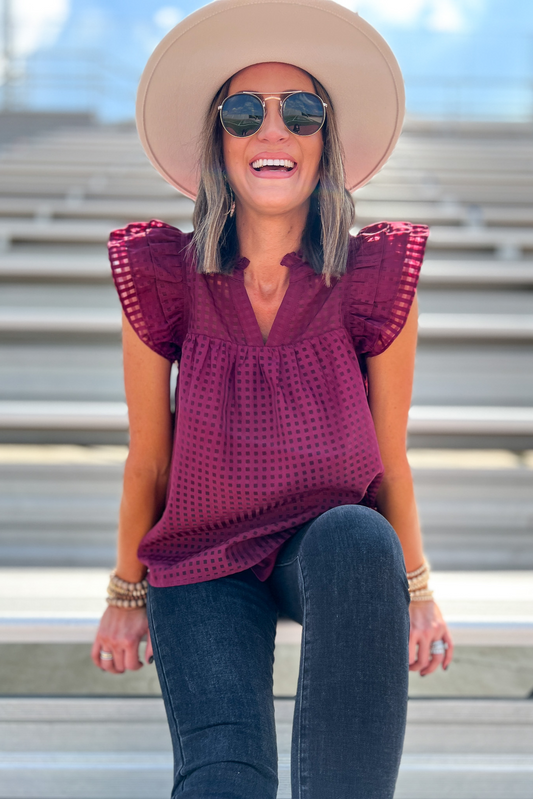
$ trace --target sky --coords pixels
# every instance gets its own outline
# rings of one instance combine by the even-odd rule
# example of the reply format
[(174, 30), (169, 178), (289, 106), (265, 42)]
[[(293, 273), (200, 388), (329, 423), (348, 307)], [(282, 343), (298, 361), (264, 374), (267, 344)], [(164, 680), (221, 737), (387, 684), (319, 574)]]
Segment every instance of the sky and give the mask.
[[(499, 118), (524, 118), (533, 116), (533, 0), (342, 0), (342, 4), (354, 10), (376, 27), (390, 44), (400, 63), (406, 82), (408, 113), (421, 116), (477, 116)], [(189, 13), (204, 4), (195, 0), (181, 0), (175, 3), (161, 0), (10, 0), (13, 8), (12, 47), (18, 57), (17, 66), (20, 87), (11, 97), (32, 107), (51, 108), (95, 108), (102, 119), (110, 121), (133, 118), (136, 84), (147, 58), (162, 36)]]

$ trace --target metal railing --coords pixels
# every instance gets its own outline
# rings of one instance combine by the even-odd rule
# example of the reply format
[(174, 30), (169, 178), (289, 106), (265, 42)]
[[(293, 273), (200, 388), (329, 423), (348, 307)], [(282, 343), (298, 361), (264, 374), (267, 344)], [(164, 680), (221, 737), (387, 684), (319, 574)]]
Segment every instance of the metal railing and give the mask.
[(405, 80), (408, 111), (413, 114), (437, 119), (441, 118), (463, 120), (491, 120), (521, 122), (533, 121), (533, 75), (529, 78), (485, 77), (456, 77), (406, 76)]
[(88, 111), (101, 115), (106, 106), (114, 105), (126, 111), (118, 116), (133, 116), (134, 101), (139, 75), (129, 67), (97, 51), (63, 50), (51, 50), (37, 53), (26, 59), (11, 59), (8, 69), (4, 71), (4, 81), (0, 85), (0, 107), (4, 110)]
[[(56, 48), (36, 53), (26, 59), (11, 59), (4, 71), (3, 84), (0, 77), (0, 107), (6, 110), (23, 110), (90, 111), (106, 119), (132, 117), (137, 84), (140, 76), (136, 70), (113, 57), (98, 51), (60, 50)], [(407, 110), (411, 115), (434, 118), (469, 120), (474, 119), (524, 122), (533, 120), (533, 73), (528, 77), (475, 77), (466, 75), (461, 77), (406, 75)]]

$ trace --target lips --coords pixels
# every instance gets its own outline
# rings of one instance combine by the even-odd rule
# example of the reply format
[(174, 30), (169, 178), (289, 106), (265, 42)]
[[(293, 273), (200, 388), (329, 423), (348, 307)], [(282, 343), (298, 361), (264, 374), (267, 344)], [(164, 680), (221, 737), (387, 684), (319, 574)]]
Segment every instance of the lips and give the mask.
[(289, 172), (296, 166), (295, 162), (289, 159), (271, 158), (259, 158), (251, 162), (252, 168), (256, 171), (272, 171), (281, 170)]
[(249, 163), (249, 170), (256, 178), (271, 179), (285, 179), (293, 177), (298, 171), (298, 163), (286, 152), (280, 151), (276, 152), (270, 151), (263, 151), (255, 155)]

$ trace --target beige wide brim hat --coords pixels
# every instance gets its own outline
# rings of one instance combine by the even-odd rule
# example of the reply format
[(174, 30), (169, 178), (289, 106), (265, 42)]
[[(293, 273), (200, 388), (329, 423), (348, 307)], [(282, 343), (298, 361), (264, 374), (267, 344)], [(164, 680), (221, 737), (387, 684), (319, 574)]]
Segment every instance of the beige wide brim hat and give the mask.
[(255, 63), (280, 62), (291, 64), (308, 72), (322, 83), (331, 97), (345, 154), (346, 186), (351, 192), (364, 185), (382, 168), (392, 152), (400, 134), (404, 116), (405, 98), (401, 71), (391, 50), (380, 34), (357, 14), (330, 0), (216, 0), (188, 16), (167, 34), (153, 52), (142, 75), (137, 95), (136, 118), (140, 139), (150, 161), (165, 180), (189, 197), (195, 200), (199, 182), (199, 143), (205, 116), (215, 94), (224, 82), (237, 72)]

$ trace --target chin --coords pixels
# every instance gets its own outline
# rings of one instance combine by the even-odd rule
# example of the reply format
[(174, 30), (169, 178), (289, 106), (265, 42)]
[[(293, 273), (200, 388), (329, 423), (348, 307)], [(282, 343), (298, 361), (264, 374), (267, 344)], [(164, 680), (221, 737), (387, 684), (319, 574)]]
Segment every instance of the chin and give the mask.
[(292, 198), (284, 196), (286, 197), (267, 198), (263, 197), (257, 197), (252, 199), (253, 205), (255, 206), (256, 210), (267, 215), (276, 215), (291, 212), (308, 202), (306, 198), (303, 202), (300, 198)]

